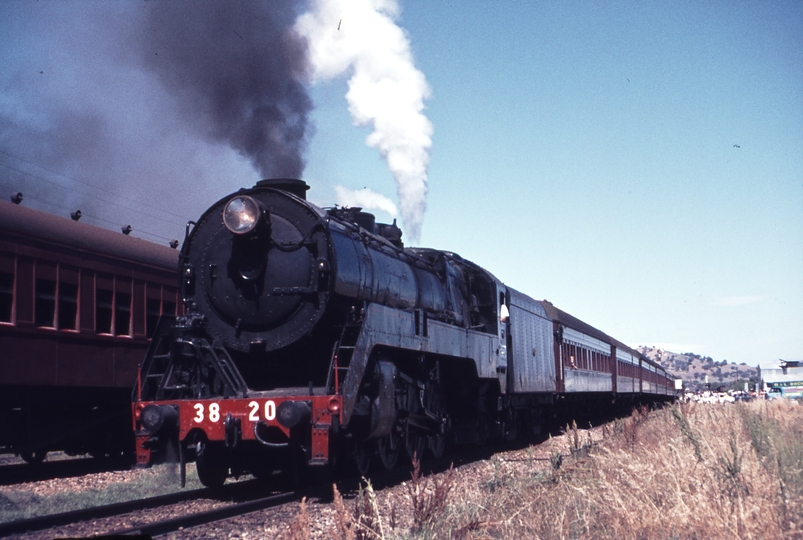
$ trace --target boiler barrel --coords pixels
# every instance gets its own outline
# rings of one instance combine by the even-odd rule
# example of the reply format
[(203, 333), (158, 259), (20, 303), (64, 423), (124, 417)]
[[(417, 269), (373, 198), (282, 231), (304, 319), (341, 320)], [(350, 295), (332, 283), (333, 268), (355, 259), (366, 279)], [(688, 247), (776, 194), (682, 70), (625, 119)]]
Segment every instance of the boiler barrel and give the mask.
[(413, 266), (404, 260), (391, 248), (348, 232), (336, 230), (330, 227), (335, 272), (334, 293), (361, 301), (374, 302), (398, 309), (422, 309), (429, 312), (440, 312), (447, 309), (446, 294), (441, 282), (434, 273), (426, 269)]

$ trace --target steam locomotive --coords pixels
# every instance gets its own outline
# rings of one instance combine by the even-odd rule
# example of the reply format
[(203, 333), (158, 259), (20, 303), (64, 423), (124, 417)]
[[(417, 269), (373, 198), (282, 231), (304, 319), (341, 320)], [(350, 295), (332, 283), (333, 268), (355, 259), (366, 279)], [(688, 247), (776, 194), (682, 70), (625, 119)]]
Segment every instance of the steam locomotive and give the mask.
[(487, 271), (451, 252), (404, 247), (397, 224), (382, 224), (358, 208), (320, 208), (306, 201), (307, 185), (299, 179), (265, 180), (220, 199), (202, 215), (186, 238), (179, 259), (180, 290), (186, 314), (158, 328), (141, 369), (132, 407), (139, 465), (176, 457), (183, 464), (194, 459), (203, 485), (220, 486), (228, 476), (250, 473), (260, 478), (294, 465), (316, 471), (349, 461), (364, 475), (373, 463), (392, 470), (402, 458), (443, 455), (449, 444), (482, 444), (493, 438), (510, 439), (539, 432), (554, 411), (594, 407), (601, 404), (671, 400), (674, 385), (664, 370), (633, 349), (544, 301), (536, 301), (502, 283)]

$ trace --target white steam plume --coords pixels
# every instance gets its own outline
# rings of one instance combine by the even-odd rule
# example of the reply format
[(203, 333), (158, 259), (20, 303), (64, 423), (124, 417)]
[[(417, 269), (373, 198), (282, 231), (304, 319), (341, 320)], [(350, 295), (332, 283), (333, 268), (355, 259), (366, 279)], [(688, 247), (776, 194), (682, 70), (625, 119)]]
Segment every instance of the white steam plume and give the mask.
[(352, 68), (346, 96), (355, 125), (372, 125), (374, 130), (366, 140), (366, 145), (379, 149), (396, 181), (401, 214), (408, 237), (415, 241), (419, 238), (426, 206), (427, 172), (433, 127), (423, 112), (425, 98), (429, 97), (429, 88), (423, 74), (414, 67), (409, 41), (404, 31), (394, 23), (400, 9), (395, 0), (313, 0), (312, 11), (299, 17), (295, 26), (298, 33), (307, 39), (314, 81), (332, 79)]
[(396, 206), (390, 199), (367, 188), (359, 190), (350, 190), (342, 186), (335, 186), (336, 204), (346, 207), (359, 207), (368, 210), (380, 210), (385, 212), (394, 218), (398, 216), (398, 210)]

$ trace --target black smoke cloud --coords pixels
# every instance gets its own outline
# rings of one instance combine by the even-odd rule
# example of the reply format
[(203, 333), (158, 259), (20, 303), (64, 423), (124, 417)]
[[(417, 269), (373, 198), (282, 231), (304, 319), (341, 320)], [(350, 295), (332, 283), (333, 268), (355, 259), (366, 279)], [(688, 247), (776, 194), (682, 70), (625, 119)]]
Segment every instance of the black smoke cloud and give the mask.
[(310, 128), (311, 102), (302, 83), (307, 75), (306, 45), (291, 29), (305, 3), (301, 0), (239, 1), (74, 1), (0, 2), (0, 138), (0, 197), (7, 199), (11, 191), (23, 191), (26, 205), (65, 216), (80, 207), (84, 221), (112, 229), (131, 223), (135, 235), (162, 242), (183, 236), (185, 222), (196, 219), (217, 198), (268, 176), (301, 176)]
[(308, 116), (313, 106), (302, 82), (308, 71), (305, 42), (290, 30), (298, 14), (298, 2), (289, 0), (253, 1), (206, 1), (189, 3), (171, 2), (149, 2), (143, 38), (146, 67), (156, 73), (169, 90), (181, 99), (182, 108), (187, 116), (195, 119), (198, 128), (203, 135), (227, 144), (250, 159), (263, 176), (300, 177), (304, 167), (304, 153), (309, 135)]

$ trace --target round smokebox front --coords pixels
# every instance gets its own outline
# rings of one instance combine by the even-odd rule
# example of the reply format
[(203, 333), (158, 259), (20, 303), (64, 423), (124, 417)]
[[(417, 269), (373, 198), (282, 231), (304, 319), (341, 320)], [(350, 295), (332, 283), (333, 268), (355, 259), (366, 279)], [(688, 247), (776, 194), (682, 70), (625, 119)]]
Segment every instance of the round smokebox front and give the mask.
[(275, 189), (242, 191), (220, 202), (210, 210), (194, 232), (194, 250), (200, 247), (201, 264), (196, 267), (200, 289), (196, 301), (199, 311), (207, 315), (207, 328), (210, 334), (237, 350), (246, 351), (255, 346), (262, 350), (275, 350), (294, 342), (309, 331), (322, 315), (326, 305), (328, 287), (328, 245), (324, 224), (317, 214), (304, 203)]

